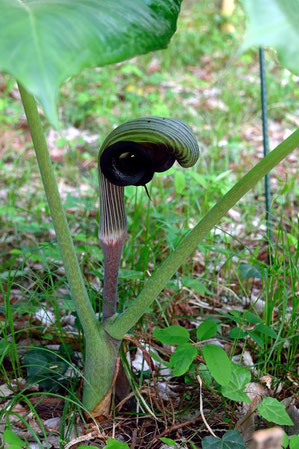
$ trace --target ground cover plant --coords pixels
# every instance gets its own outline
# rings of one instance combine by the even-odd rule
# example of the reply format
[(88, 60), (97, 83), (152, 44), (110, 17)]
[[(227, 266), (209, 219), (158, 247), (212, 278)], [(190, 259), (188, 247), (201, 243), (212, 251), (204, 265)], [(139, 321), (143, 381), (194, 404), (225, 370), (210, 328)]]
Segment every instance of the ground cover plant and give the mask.
[[(196, 373), (196, 364), (192, 363), (193, 359), (203, 356), (212, 377), (204, 381), (208, 391), (216, 392), (220, 384), (222, 395), (233, 401), (244, 400), (243, 391), (248, 382), (248, 371), (244, 376), (243, 382), (239, 382), (240, 376), (236, 375), (238, 387), (229, 387), (229, 381), (225, 382), (217, 376), (217, 368), (213, 362), (213, 351), (217, 351), (223, 359), (222, 367), (227, 366), (226, 375), (229, 379), (230, 371), (235, 370), (234, 366), (227, 362), (226, 353), (214, 344), (201, 347), (202, 351), (198, 354), (195, 348), (200, 347), (200, 342), (214, 337), (219, 331), (220, 323), (236, 323), (228, 337), (228, 342), (233, 341), (231, 357), (237, 349), (239, 340), (244, 341), (250, 346), (253, 340), (260, 352), (260, 361), (256, 362), (258, 368), (262, 362), (264, 374), (273, 369), (273, 373), (277, 379), (281, 376), (282, 362), (287, 360), (287, 371), (292, 374), (294, 370), (294, 364), (295, 344), (292, 330), (295, 326), (295, 312), (296, 300), (289, 285), (289, 279), (291, 279), (291, 287), (295, 292), (295, 263), (293, 256), (294, 237), (292, 223), (288, 228), (289, 232), (285, 233), (282, 220), (281, 225), (275, 228), (278, 244), (275, 248), (273, 261), (271, 253), (271, 262), (269, 266), (265, 257), (263, 265), (257, 260), (258, 248), (249, 258), (245, 247), (236, 257), (232, 250), (230, 240), (220, 240), (220, 244), (215, 252), (214, 236), (207, 245), (199, 248), (205, 257), (204, 264), (208, 266), (209, 253), (223, 255), (227, 258), (228, 264), (233, 257), (251, 259), (255, 263), (241, 263), (238, 270), (235, 274), (240, 285), (240, 289), (246, 291), (250, 279), (259, 279), (263, 287), (260, 291), (261, 297), (265, 293), (266, 301), (266, 310), (262, 318), (255, 314), (243, 316), (235, 310), (230, 314), (222, 310), (222, 314), (210, 315), (210, 319), (202, 324), (196, 331), (197, 344), (195, 339), (195, 334), (191, 332), (191, 342), (189, 342), (190, 334), (185, 328), (187, 315), (202, 316), (202, 306), (200, 302), (196, 307), (196, 314), (183, 307), (180, 313), (178, 308), (171, 310), (171, 303), (186, 304), (186, 298), (180, 292), (194, 292), (208, 298), (218, 284), (205, 278), (204, 282), (194, 277), (194, 270), (190, 262), (185, 264), (179, 281), (183, 284), (173, 281), (166, 287), (166, 300), (163, 305), (159, 303), (150, 307), (150, 300), (147, 307), (150, 317), (156, 309), (157, 315), (152, 322), (158, 324), (160, 319), (164, 320), (166, 325), (176, 323), (174, 327), (167, 327), (165, 331), (171, 334), (168, 338), (163, 337), (163, 330), (154, 332), (154, 337), (164, 345), (171, 344), (178, 345), (171, 358), (167, 348), (157, 345), (158, 354), (149, 353), (145, 339), (147, 323), (143, 320), (140, 321), (139, 325), (142, 332), (136, 341), (133, 336), (127, 335), (124, 341), (128, 342), (122, 349), (123, 354), (127, 351), (133, 354), (137, 347), (142, 350), (146, 360), (150, 361), (153, 356), (165, 365), (168, 359), (174, 376), (181, 376), (190, 371), (189, 380), (191, 386), (196, 381), (199, 374), (204, 379), (204, 374)], [(22, 359), (22, 366), (27, 369), (27, 378), (33, 382), (37, 382), (44, 391), (59, 393), (58, 386), (68, 392), (68, 398), (64, 412), (65, 417), (78, 402), (77, 394), (79, 387), (75, 380), (69, 383), (69, 378), (64, 376), (69, 366), (73, 366), (73, 361), (78, 367), (78, 352), (81, 353), (82, 340), (75, 338), (79, 343), (79, 348), (75, 346), (72, 337), (69, 342), (64, 333), (60, 320), (60, 313), (57, 304), (63, 302), (63, 306), (72, 313), (76, 313), (67, 293), (63, 287), (64, 282), (63, 273), (59, 272), (60, 263), (57, 248), (46, 241), (32, 253), (32, 244), (21, 245), (21, 249), (13, 248), (10, 253), (12, 257), (9, 262), (3, 264), (4, 269), (2, 293), (5, 300), (6, 321), (3, 330), (4, 337), (2, 341), (3, 349), (2, 353), (5, 358), (5, 363), (9, 363), (9, 371), (15, 379), (21, 375), (20, 355), (16, 343), (20, 344), (22, 336), (22, 327), (16, 330), (13, 320), (16, 315), (39, 311), (38, 301), (41, 297), (47, 306), (41, 321), (44, 332), (37, 326), (37, 339), (41, 337), (46, 341), (51, 338), (53, 330), (50, 326), (51, 333), (47, 331), (47, 325), (53, 325), (57, 329), (56, 334), (63, 343), (58, 351), (48, 348), (30, 351)], [(147, 269), (154, 271), (158, 262), (164, 258), (159, 250), (162, 231), (167, 230), (167, 244), (163, 252), (168, 251), (167, 248), (176, 247), (182, 236), (175, 224), (184, 221), (185, 228), (194, 227), (192, 210), (188, 203), (203, 215), (210, 207), (216, 197), (226, 192), (231, 185), (225, 182), (229, 173), (220, 166), (219, 160), (215, 157), (207, 173), (198, 173), (198, 171), (192, 171), (188, 174), (174, 168), (172, 174), (174, 176), (176, 196), (181, 195), (182, 200), (174, 215), (168, 208), (162, 212), (158, 210), (151, 211), (151, 206), (146, 203), (146, 197), (129, 188), (126, 194), (127, 203), (135, 203), (134, 220), (129, 222), (129, 226), (132, 231), (129, 242), (129, 247), (125, 253), (120, 277), (125, 280), (125, 284), (120, 288), (119, 296), (120, 300), (119, 309), (134, 310), (134, 304), (139, 304), (132, 299), (139, 293), (142, 295), (141, 288), (147, 276)], [(148, 83), (153, 90), (148, 93), (154, 93), (151, 98), (153, 106), (147, 106), (151, 113), (146, 115), (170, 115), (167, 111), (168, 106), (170, 111), (175, 103), (180, 104), (174, 97), (170, 88), (169, 91), (169, 105), (160, 99), (160, 90), (154, 87), (163, 83), (163, 77), (156, 76), (159, 69), (148, 69), (149, 73), (144, 72), (142, 68), (147, 58), (145, 56), (142, 64), (126, 63), (120, 66), (121, 76), (118, 67), (115, 71), (116, 80), (125, 88), (113, 93), (114, 86), (111, 82), (112, 71), (101, 72), (97, 82), (108, 87), (108, 91), (112, 91), (111, 98), (107, 99), (107, 103), (103, 111), (117, 109), (120, 99), (124, 104), (124, 110), (117, 113), (124, 114), (123, 120), (117, 120), (118, 123), (126, 120), (134, 115), (126, 112), (126, 107), (135, 108), (135, 114), (140, 115), (139, 110), (143, 101), (142, 89), (148, 88)], [(72, 232), (74, 237), (80, 244), (77, 250), (83, 253), (81, 263), (87, 277), (92, 284), (88, 285), (88, 293), (95, 311), (99, 312), (99, 305), (96, 300), (98, 293), (95, 279), (103, 279), (101, 264), (101, 254), (95, 244), (96, 231), (94, 226), (94, 239), (89, 240), (90, 219), (94, 219), (95, 201), (85, 199), (83, 203), (86, 209), (86, 223), (83, 227), (85, 234)], [(195, 126), (195, 131), (198, 131), (192, 110), (192, 103), (187, 101), (194, 90), (204, 87), (191, 76), (185, 80), (185, 76), (178, 73), (183, 89), (180, 99), (185, 100), (187, 114), (183, 111), (182, 118), (179, 114), (177, 118), (189, 119)], [(21, 276), (27, 276), (29, 266), (29, 280), (34, 275), (33, 289), (26, 289), (28, 295), (34, 292), (37, 296), (32, 298), (29, 296), (25, 304), (21, 301), (16, 301), (17, 307), (13, 309), (9, 301), (11, 290), (17, 285), (16, 280)], [(32, 193), (29, 211), (36, 216), (36, 237), (46, 231), (51, 235), (51, 223), (44, 220), (44, 215), (47, 211), (47, 207), (43, 201), (34, 199), (40, 195)], [(70, 115), (76, 127), (82, 126), (82, 120), (88, 122), (100, 112), (92, 109), (97, 107), (97, 102), (93, 103), (92, 96), (89, 98), (84, 89), (80, 100), (81, 106), (87, 107), (87, 114), (78, 111), (78, 116), (72, 111)], [(72, 167), (81, 160), (78, 148), (82, 147), (82, 136), (79, 136), (79, 142), (71, 142), (69, 154), (69, 172), (67, 176), (71, 179), (78, 176)], [(170, 202), (164, 190), (166, 181), (160, 175), (157, 185), (151, 188), (150, 195), (153, 199), (159, 198), (161, 202)], [(154, 299), (167, 280), (178, 267), (180, 263), (176, 255), (171, 259), (176, 262), (165, 275), (156, 291), (153, 290), (153, 282), (147, 285)], [(10, 197), (11, 204), (3, 208), (3, 218), (7, 217), (14, 222), (16, 216), (20, 215), (15, 206), (16, 197), (13, 190)], [(79, 211), (80, 200), (73, 194), (68, 197), (66, 207), (75, 214), (75, 219), (83, 213)], [(132, 387), (145, 414), (150, 413), (150, 409), (139, 392), (138, 386), (131, 374)], [(216, 129), (217, 143), (227, 131), (221, 122), (222, 114), (215, 113)], [(134, 323), (125, 323), (127, 330), (121, 329), (121, 321), (118, 321), (113, 331), (113, 322), (109, 332), (115, 332), (113, 336), (119, 339), (120, 334), (126, 334)], [(19, 220), (14, 233), (24, 232), (27, 240), (28, 229), (32, 230), (32, 224), (28, 225), (28, 218)], [(194, 189), (198, 182), (205, 193), (199, 197), (204, 200), (200, 205), (197, 196), (198, 191), (186, 193), (186, 185), (191, 185)], [(81, 169), (84, 179), (90, 176), (86, 169), (90, 164), (91, 158), (86, 152), (84, 156), (85, 163)], [(36, 413), (21, 390), (22, 404), (28, 407), (37, 418)], [(50, 303), (56, 317), (57, 324), (50, 318), (47, 309)], [(10, 92), (12, 88), (9, 84), (9, 79), (4, 78), (4, 89)], [(233, 118), (235, 113), (234, 109), (240, 107), (240, 102), (230, 104)], [(20, 402), (20, 396), (16, 395), (13, 400), (4, 410), (9, 410), (15, 401)], [(74, 93), (73, 89), (69, 89), (72, 94), (64, 92), (68, 104), (73, 102), (68, 100)], [(292, 181), (288, 187), (284, 186), (287, 195), (292, 195)], [(234, 162), (233, 154), (225, 155), (227, 170), (231, 157)], [(286, 298), (277, 306), (276, 302), (283, 291)], [(66, 139), (62, 136), (57, 144), (57, 148), (66, 143)], [(204, 142), (212, 132), (208, 128), (202, 138)], [(286, 341), (289, 341), (286, 360), (283, 347)], [(229, 146), (235, 150), (241, 146), (232, 141)], [(96, 179), (95, 171), (93, 171), (91, 185), (95, 187)], [(69, 431), (64, 428), (60, 430), (67, 440)], [(282, 319), (278, 324), (272, 321), (281, 313)], [(156, 226), (150, 225), (151, 215), (155, 216)], [(83, 82), (94, 86), (92, 78), (88, 81), (88, 76)], [(38, 275), (38, 264), (42, 266), (43, 276)], [(113, 114), (108, 112), (108, 119), (115, 123)], [(291, 424), (283, 421), (283, 411), (278, 419), (282, 420), (279, 424)], [(280, 254), (288, 254), (288, 258), (282, 262)], [(222, 58), (228, 54), (228, 49), (224, 47)], [(59, 301), (53, 301), (59, 288)], [(14, 412), (19, 415), (17, 411), (7, 412), (8, 420)], [(139, 381), (141, 387), (144, 374), (140, 374)], [(9, 442), (11, 436), (8, 431), (5, 441)], [(186, 249), (187, 253), (191, 251), (184, 243), (181, 247)], [(288, 309), (290, 300), (292, 304), (292, 314)], [(50, 256), (51, 265), (49, 267), (46, 255)], [(80, 323), (77, 321), (79, 335), (81, 335)], [(229, 267), (225, 266), (222, 270), (229, 273)], [(74, 426), (74, 421), (67, 424), (68, 428)], [(27, 93), (23, 90), (23, 95), (30, 101)], [(158, 58), (156, 65), (161, 66), (162, 62)], [(273, 363), (273, 354), (274, 354), (278, 363)], [(5, 370), (4, 379), (10, 379)], [(45, 436), (46, 446), (51, 444)], [(122, 93), (126, 91), (126, 97), (122, 99)], [(74, 228), (81, 227), (81, 223), (77, 223)], [(285, 331), (285, 319), (289, 321)], [(61, 167), (61, 173), (64, 174), (65, 167)], [(71, 354), (75, 349), (80, 350), (75, 354)], [(198, 247), (198, 241), (196, 241), (193, 248)], [(216, 267), (217, 259), (214, 255), (214, 262)], [(272, 342), (274, 338), (276, 343), (273, 348)], [(249, 65), (254, 65), (254, 61), (249, 61)], [(211, 147), (215, 146), (215, 142), (211, 142)], [(231, 265), (232, 270), (234, 274), (235, 267)], [(78, 373), (72, 377), (78, 379)], [(108, 127), (102, 134), (107, 134)], [(187, 33), (189, 40), (193, 38), (190, 32), (191, 38)], [(215, 65), (221, 63), (216, 59)], [(94, 131), (92, 123), (89, 128)], [(127, 318), (129, 314), (120, 315)], [(161, 91), (164, 96), (167, 92), (167, 85), (166, 92)], [(61, 155), (58, 150), (58, 161)], [(137, 243), (140, 237), (142, 244)], [(167, 66), (167, 58), (163, 63)], [(78, 79), (70, 82), (78, 83)], [(27, 173), (27, 181), (31, 174)], [(171, 59), (168, 55), (168, 65)], [(3, 117), (4, 125), (7, 119)], [(90, 410), (94, 407), (88, 407), (84, 407)], [(266, 348), (267, 358), (264, 357)], [(169, 78), (173, 83), (173, 76)], [(178, 326), (179, 322), (185, 326)], [(89, 327), (85, 324), (85, 331)], [(127, 362), (123, 358), (124, 366)], [(182, 370), (182, 363), (186, 365)], [(19, 182), (23, 185), (24, 179)], [(156, 420), (159, 422), (159, 413)], [(147, 224), (146, 230), (142, 228)], [(178, 46), (183, 44), (178, 41)], [(290, 103), (290, 111), (293, 105)], [(290, 120), (293, 120), (290, 112)], [(143, 216), (146, 209), (146, 217)], [(288, 219), (292, 218), (292, 212)], [(152, 242), (155, 242), (152, 250)], [(140, 318), (135, 316), (133, 320)], [(131, 345), (128, 351), (129, 341)], [(97, 381), (97, 377), (91, 376)], [(30, 268), (33, 263), (34, 269)], [(231, 289), (227, 287), (232, 295)], [(80, 319), (82, 325), (84, 320)], [(86, 370), (84, 375), (86, 381)], [(183, 409), (187, 406), (185, 402)], [(211, 192), (215, 195), (212, 198)], [(101, 372), (95, 375), (100, 376)], [(225, 232), (230, 232), (230, 228)], [(127, 284), (131, 280), (131, 285)], [(176, 298), (177, 294), (181, 298)], [(11, 334), (7, 334), (7, 329)], [(42, 360), (42, 364), (37, 361)], [(4, 369), (8, 366), (4, 364)], [(187, 395), (184, 400), (188, 400)], [(189, 439), (194, 439), (195, 435)], [(65, 444), (62, 440), (61, 445)], [(245, 212), (250, 215), (249, 211)], [(129, 264), (130, 268), (126, 268)], [(160, 323), (157, 327), (161, 327)], [(212, 358), (212, 362), (208, 361)]]

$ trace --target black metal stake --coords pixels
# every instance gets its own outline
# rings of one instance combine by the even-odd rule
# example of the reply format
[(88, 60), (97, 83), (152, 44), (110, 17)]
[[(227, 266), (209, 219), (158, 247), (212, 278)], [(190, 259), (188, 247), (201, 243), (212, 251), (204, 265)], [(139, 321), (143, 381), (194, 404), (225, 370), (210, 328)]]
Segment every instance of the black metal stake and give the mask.
[[(263, 138), (263, 142), (264, 158), (269, 152), (268, 124), (267, 111), (267, 95), (266, 91), (265, 68), (265, 64), (264, 49), (260, 47), (259, 52), (260, 75), (261, 85), (261, 95), (262, 117)], [(266, 217), (267, 233), (269, 241), (271, 244), (273, 235), (272, 228), (272, 221), (270, 209), (271, 207), (271, 198), (270, 181), (270, 177), (269, 173), (265, 175), (265, 199)]]

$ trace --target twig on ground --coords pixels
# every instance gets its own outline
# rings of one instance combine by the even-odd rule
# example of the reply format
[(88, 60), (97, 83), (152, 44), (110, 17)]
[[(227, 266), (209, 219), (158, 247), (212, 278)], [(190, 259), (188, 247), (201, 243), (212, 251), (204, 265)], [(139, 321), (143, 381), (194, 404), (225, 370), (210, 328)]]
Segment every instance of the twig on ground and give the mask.
[(201, 378), (197, 373), (197, 376), (196, 376), (199, 383), (200, 389), (200, 413), (204, 423), (206, 427), (211, 434), (212, 435), (217, 438), (218, 438), (213, 431), (206, 420), (206, 419), (203, 412), (203, 407), (202, 390), (202, 382)]
[(76, 444), (80, 443), (83, 441), (89, 441), (96, 438), (100, 438), (106, 440), (106, 437), (102, 434), (98, 428), (85, 435), (83, 435), (72, 440), (65, 446), (65, 449), (69, 449)]
[[(165, 436), (166, 435), (171, 433), (174, 431), (193, 424), (200, 419), (202, 419), (202, 416), (199, 416), (194, 419), (186, 421), (182, 423), (172, 426), (165, 430), (157, 436), (154, 438), (158, 441), (155, 442), (158, 443), (160, 442), (160, 438)], [(156, 444), (152, 447), (154, 448)]]

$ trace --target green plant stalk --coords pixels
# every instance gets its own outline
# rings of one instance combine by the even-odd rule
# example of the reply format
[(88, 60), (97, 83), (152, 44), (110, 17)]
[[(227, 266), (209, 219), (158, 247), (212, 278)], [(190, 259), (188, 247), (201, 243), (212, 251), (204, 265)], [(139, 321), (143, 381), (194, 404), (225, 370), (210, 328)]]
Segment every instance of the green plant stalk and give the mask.
[(105, 395), (110, 388), (114, 373), (119, 343), (105, 333), (97, 319), (91, 305), (85, 286), (62, 205), (51, 161), (34, 97), (19, 84), (19, 88), (32, 138), (41, 175), (55, 230), (62, 257), (65, 270), (71, 293), (84, 333), (86, 345), (83, 400), (83, 404), (87, 410), (92, 411)]
[(89, 335), (90, 331), (97, 329), (97, 320), (88, 297), (83, 278), (76, 255), (65, 214), (62, 206), (53, 168), (42, 127), (35, 100), (32, 95), (27, 92), (22, 85), (18, 84), (27, 119), (44, 187), (51, 214), (67, 277), (70, 287), (72, 298), (74, 301), (78, 315), (86, 337)]
[(114, 338), (121, 339), (138, 321), (165, 286), (180, 266), (190, 255), (196, 248), (198, 244), (219, 221), (254, 185), (287, 156), (291, 152), (299, 145), (299, 129), (298, 129), (272, 151), (243, 177), (230, 191), (226, 193), (181, 242), (149, 280), (141, 292), (131, 305), (122, 314), (116, 314), (104, 323), (105, 330)]
[[(86, 339), (85, 373), (84, 378), (83, 403), (87, 410), (91, 412), (94, 417), (109, 414), (110, 402), (111, 398), (108, 392), (111, 390), (113, 380), (116, 370), (116, 363), (121, 340), (116, 340), (106, 333), (102, 326), (99, 326), (98, 335), (96, 339), (90, 338)], [(107, 400), (104, 399), (107, 394)]]

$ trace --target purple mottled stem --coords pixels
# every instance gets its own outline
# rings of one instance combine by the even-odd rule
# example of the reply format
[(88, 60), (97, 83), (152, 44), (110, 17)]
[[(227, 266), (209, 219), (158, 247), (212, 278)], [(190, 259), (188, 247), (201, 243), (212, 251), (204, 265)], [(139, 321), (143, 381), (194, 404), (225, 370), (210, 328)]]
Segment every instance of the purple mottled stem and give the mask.
[(123, 238), (116, 241), (107, 242), (101, 241), (100, 243), (103, 251), (104, 257), (104, 287), (103, 292), (102, 315), (102, 319), (103, 321), (116, 313), (117, 297), (117, 289), (119, 269), (122, 253), (125, 236), (124, 234)]
[(100, 173), (99, 177), (100, 195), (100, 214), (99, 241), (103, 251), (104, 257), (104, 283), (102, 309), (102, 322), (116, 313), (118, 276), (123, 247), (126, 236), (126, 229), (127, 225), (126, 220), (124, 202), (124, 188), (112, 184)]

